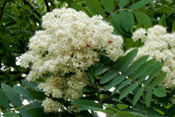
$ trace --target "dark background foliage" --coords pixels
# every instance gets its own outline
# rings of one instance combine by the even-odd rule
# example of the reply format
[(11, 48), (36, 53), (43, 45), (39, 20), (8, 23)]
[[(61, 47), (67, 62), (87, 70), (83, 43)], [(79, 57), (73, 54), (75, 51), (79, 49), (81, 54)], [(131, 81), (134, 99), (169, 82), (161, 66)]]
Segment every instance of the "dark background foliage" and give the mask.
[[(25, 53), (28, 49), (27, 45), (30, 37), (34, 35), (36, 30), (42, 29), (41, 25), (42, 23), (42, 16), (56, 8), (66, 7), (75, 9), (78, 11), (84, 11), (90, 16), (97, 14), (98, 15), (103, 15), (104, 19), (114, 26), (114, 33), (122, 35), (124, 39), (123, 49), (126, 51), (131, 47), (137, 47), (141, 45), (141, 42), (133, 42), (131, 38), (133, 31), (141, 27), (148, 28), (154, 25), (159, 24), (165, 26), (169, 32), (173, 32), (175, 29), (175, 1), (161, 0), (148, 0), (148, 2), (144, 2), (144, 0), (140, 4), (134, 5), (141, 0), (0, 0), (0, 63), (0, 82), (5, 84), (1, 85), (2, 90), (5, 85), (6, 84), (12, 87), (17, 84), (25, 84), (26, 89), (29, 85), (31, 91), (36, 92), (36, 86), (33, 91), (33, 85), (21, 81), (24, 79), (24, 74), (28, 74), (29, 69), (24, 69), (18, 66), (17, 61), (21, 55), (21, 54)], [(169, 105), (169, 111), (163, 108), (155, 102), (152, 106), (159, 108), (162, 112), (159, 113), (169, 113), (169, 116), (173, 116), (172, 110), (174, 109), (174, 105)], [(43, 100), (43, 97), (34, 96), (35, 94), (34, 92), (32, 96), (33, 96), (39, 100)], [(164, 98), (159, 98), (158, 101), (164, 101)], [(171, 98), (173, 91), (169, 95)], [(166, 104), (168, 106), (167, 102), (161, 102)], [(127, 100), (123, 100), (128, 104)]]

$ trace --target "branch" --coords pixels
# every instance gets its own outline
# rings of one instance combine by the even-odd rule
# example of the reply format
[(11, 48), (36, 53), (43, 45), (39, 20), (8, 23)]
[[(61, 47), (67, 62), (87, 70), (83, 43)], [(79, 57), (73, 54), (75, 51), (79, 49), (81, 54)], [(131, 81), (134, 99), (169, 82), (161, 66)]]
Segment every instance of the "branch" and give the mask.
[(27, 4), (34, 12), (35, 13), (39, 16), (37, 17), (39, 17), (43, 16), (31, 5), (33, 4), (29, 4), (31, 3), (26, 0), (23, 0), (25, 4)]
[(50, 12), (50, 8), (48, 4), (47, 0), (44, 0), (47, 10), (47, 12)]

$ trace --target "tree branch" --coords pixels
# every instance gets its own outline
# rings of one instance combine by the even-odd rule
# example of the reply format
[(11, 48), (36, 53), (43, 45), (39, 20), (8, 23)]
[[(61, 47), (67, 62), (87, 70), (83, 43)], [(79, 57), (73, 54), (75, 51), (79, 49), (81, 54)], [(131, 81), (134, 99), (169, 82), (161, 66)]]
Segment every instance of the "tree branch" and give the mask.
[(47, 12), (50, 12), (50, 8), (48, 4), (47, 0), (44, 0), (47, 10)]
[(39, 16), (37, 17), (39, 17), (43, 16), (33, 7), (31, 3), (26, 0), (23, 0), (25, 4), (27, 4), (34, 12), (35, 13)]

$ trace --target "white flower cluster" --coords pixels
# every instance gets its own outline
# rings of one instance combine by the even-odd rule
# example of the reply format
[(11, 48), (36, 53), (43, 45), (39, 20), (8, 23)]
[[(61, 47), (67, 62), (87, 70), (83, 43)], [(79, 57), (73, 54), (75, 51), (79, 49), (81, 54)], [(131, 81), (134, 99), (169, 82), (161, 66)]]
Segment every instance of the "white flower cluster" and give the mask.
[(60, 104), (61, 103), (56, 102), (49, 98), (47, 98), (43, 101), (42, 106), (44, 107), (44, 111), (48, 113), (51, 112), (58, 112), (60, 108), (62, 108)]
[[(22, 55), (21, 67), (22, 66), (26, 68), (31, 67), (31, 70), (27, 77), (27, 80), (34, 81), (38, 78), (46, 76), (50, 73), (51, 77), (47, 78), (44, 83), (39, 83), (39, 88), (43, 90), (47, 96), (51, 96), (55, 98), (64, 98), (68, 100), (73, 100), (78, 98), (82, 96), (82, 88), (89, 83), (86, 76), (85, 71), (89, 67), (95, 62), (99, 60), (98, 57), (100, 51), (105, 50), (110, 58), (114, 61), (123, 55), (122, 46), (123, 40), (121, 36), (113, 35), (113, 27), (108, 24), (107, 22), (103, 21), (101, 16), (94, 16), (91, 18), (87, 16), (84, 12), (78, 12), (73, 9), (69, 8), (63, 8), (61, 9), (56, 9), (49, 13), (43, 16), (43, 21), (42, 25), (44, 30), (37, 31), (35, 35), (30, 39), (29, 47), (29, 51)], [(50, 112), (53, 106), (47, 106), (48, 99), (42, 103), (46, 112)], [(72, 74), (74, 75), (67, 76), (67, 74)], [(75, 107), (68, 107), (73, 109)]]
[(148, 30), (141, 28), (137, 30), (133, 33), (133, 40), (136, 41), (140, 39), (144, 44), (143, 46), (139, 48), (139, 52), (138, 53), (137, 58), (142, 56), (144, 55), (148, 55), (150, 56), (149, 59), (156, 58), (156, 60), (162, 62), (163, 64), (162, 71), (167, 72), (167, 75), (162, 84), (165, 87), (174, 87), (175, 85), (175, 33), (167, 33), (166, 28), (163, 28), (165, 27), (159, 25), (155, 25), (154, 27), (148, 29)]
[(39, 77), (43, 74), (50, 72), (56, 74), (59, 72), (65, 73), (72, 72), (79, 72), (86, 69), (96, 61), (98, 61), (98, 50), (105, 49), (111, 59), (116, 60), (123, 54), (121, 47), (123, 40), (121, 36), (113, 35), (113, 27), (108, 24), (107, 22), (103, 21), (101, 16), (94, 16), (91, 18), (87, 16), (84, 12), (78, 12), (72, 9), (61, 8), (63, 9), (56, 9), (51, 12), (46, 14), (43, 18), (43, 22), (42, 26), (45, 29), (41, 31), (37, 31), (35, 35), (30, 39), (29, 48), (30, 50), (22, 56), (22, 61), (20, 65), (26, 68), (29, 67), (29, 63), (32, 63), (32, 69), (30, 73), (27, 78), (29, 81), (34, 80)]
[(88, 82), (86, 74), (82, 72), (83, 73), (79, 73), (69, 76), (71, 77), (62, 77), (54, 76), (47, 79), (46, 82), (42, 83), (39, 84), (39, 88), (43, 90), (47, 96), (50, 96), (51, 93), (52, 97), (57, 98), (62, 98), (70, 100), (73, 100), (78, 98), (82, 96), (83, 95), (82, 92), (82, 88), (88, 84), (90, 83)]

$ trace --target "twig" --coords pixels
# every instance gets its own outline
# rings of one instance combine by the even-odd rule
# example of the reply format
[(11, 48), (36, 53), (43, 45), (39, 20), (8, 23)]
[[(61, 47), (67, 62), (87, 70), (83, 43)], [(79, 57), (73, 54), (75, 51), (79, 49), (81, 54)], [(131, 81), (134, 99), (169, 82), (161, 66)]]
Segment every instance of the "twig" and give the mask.
[(39, 16), (37, 17), (39, 17), (43, 16), (33, 7), (31, 3), (26, 0), (23, 0), (25, 4), (27, 4), (34, 12), (35, 13)]
[(47, 12), (50, 12), (50, 8), (48, 4), (47, 0), (44, 0), (47, 10)]

